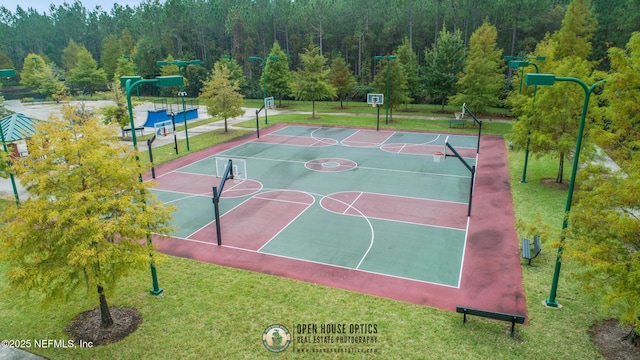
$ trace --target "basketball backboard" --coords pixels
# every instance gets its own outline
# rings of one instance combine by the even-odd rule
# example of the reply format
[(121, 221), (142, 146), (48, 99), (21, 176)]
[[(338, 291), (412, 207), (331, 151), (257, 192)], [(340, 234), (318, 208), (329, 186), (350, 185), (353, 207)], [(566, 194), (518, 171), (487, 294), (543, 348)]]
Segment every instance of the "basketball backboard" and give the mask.
[(157, 122), (154, 124), (154, 128), (156, 137), (164, 137), (173, 134), (173, 125), (172, 120), (166, 120), (164, 121)]
[(384, 95), (382, 94), (377, 94), (369, 93), (371, 94), (367, 94), (367, 104), (374, 106), (384, 104)]

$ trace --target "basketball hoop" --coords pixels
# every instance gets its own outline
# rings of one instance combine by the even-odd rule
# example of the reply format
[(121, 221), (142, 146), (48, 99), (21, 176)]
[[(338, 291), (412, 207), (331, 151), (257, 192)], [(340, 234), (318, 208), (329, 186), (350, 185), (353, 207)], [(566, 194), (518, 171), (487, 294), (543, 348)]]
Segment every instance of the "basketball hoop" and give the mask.
[(443, 152), (437, 152), (433, 154), (434, 160), (434, 162), (439, 162), (444, 159), (445, 155)]
[(373, 101), (372, 103), (372, 107), (375, 108), (377, 105), (377, 101)]

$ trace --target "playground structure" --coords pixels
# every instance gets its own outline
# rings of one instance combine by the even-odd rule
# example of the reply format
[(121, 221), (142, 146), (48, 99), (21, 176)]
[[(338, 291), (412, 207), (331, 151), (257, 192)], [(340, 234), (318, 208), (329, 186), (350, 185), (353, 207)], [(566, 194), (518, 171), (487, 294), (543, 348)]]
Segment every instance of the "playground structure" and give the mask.
[(198, 118), (198, 109), (199, 105), (197, 99), (185, 99), (184, 110), (181, 99), (177, 97), (170, 103), (168, 103), (167, 98), (161, 98), (154, 101), (154, 110), (147, 110), (147, 118), (143, 127), (153, 128), (156, 123), (174, 119), (175, 123), (180, 123), (189, 120)]

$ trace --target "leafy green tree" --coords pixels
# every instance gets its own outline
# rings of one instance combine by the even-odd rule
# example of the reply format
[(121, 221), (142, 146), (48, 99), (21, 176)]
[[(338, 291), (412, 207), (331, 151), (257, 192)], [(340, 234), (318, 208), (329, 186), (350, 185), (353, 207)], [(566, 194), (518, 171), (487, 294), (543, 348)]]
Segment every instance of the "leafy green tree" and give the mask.
[(123, 76), (134, 76), (135, 74), (134, 68), (134, 64), (129, 57), (129, 59), (122, 57), (117, 59), (117, 65), (114, 74), (114, 81), (119, 83), (119, 78)]
[(269, 93), (276, 94), (279, 100), (279, 106), (282, 106), (282, 100), (285, 95), (289, 94), (291, 90), (289, 86), (291, 75), (289, 68), (288, 56), (281, 48), (277, 40), (273, 45), (269, 54), (269, 58), (274, 56), (278, 57), (278, 60), (266, 59), (265, 71), (267, 71), (267, 80)]
[(120, 40), (113, 34), (111, 34), (102, 39), (102, 49), (100, 59), (101, 64), (106, 74), (108, 81), (114, 81), (114, 74), (116, 70), (119, 60), (124, 54), (120, 46)]
[(103, 69), (99, 69), (97, 63), (85, 47), (81, 47), (77, 55), (78, 56), (76, 66), (70, 70), (67, 79), (70, 84), (82, 88), (83, 93), (87, 92), (92, 93), (95, 88), (106, 85), (107, 81), (106, 75)]
[[(127, 102), (123, 89), (117, 81), (109, 85), (110, 90), (109, 94), (114, 104), (106, 106), (101, 109), (101, 113), (103, 117), (103, 124), (117, 124), (121, 130), (125, 127), (130, 125), (130, 121)], [(123, 135), (124, 137), (124, 131), (122, 131)]]
[(556, 58), (561, 59), (569, 56), (573, 56), (585, 59), (591, 54), (592, 48), (591, 39), (597, 26), (597, 22), (591, 11), (591, 0), (572, 0), (568, 7), (562, 22), (562, 26), (552, 37), (559, 45), (556, 51)]
[(69, 72), (70, 71), (77, 66), (77, 61), (82, 48), (82, 46), (78, 45), (72, 38), (63, 50), (62, 55), (62, 67), (65, 71)]
[(505, 66), (502, 56), (502, 49), (498, 48), (496, 43), (497, 33), (496, 27), (486, 21), (471, 35), (469, 49), (464, 69), (457, 82), (458, 93), (450, 98), (449, 102), (454, 105), (461, 105), (465, 102), (469, 108), (478, 113), (484, 113), (491, 107), (498, 106), (501, 102), (500, 98), (503, 93), (506, 78), (504, 74)]
[(404, 103), (407, 104), (419, 96), (420, 89), (420, 85), (418, 73), (418, 64), (417, 55), (411, 47), (408, 37), (404, 37), (401, 45), (396, 49), (397, 59), (403, 66), (407, 80), (407, 93), (408, 101)]
[(640, 342), (640, 267), (640, 242), (638, 238), (640, 231), (640, 207), (638, 201), (640, 190), (640, 160), (634, 159), (628, 163), (628, 174), (612, 173), (602, 166), (596, 166), (585, 171), (576, 197), (578, 201), (570, 213), (570, 234), (566, 243), (567, 252), (572, 258), (577, 259), (585, 268), (578, 274), (578, 278), (584, 282), (588, 292), (600, 298), (605, 306), (620, 308), (618, 319), (622, 325), (631, 325), (634, 330), (627, 336), (636, 347)]
[(119, 142), (112, 129), (101, 123), (98, 118), (80, 108), (64, 107), (62, 119), (52, 118), (39, 124), (29, 144), (30, 156), (14, 161), (12, 168), (31, 195), (19, 205), (9, 206), (1, 218), (6, 225), (0, 235), (0, 258), (8, 264), (7, 279), (10, 286), (30, 294), (39, 294), (47, 302), (70, 299), (78, 289), (86, 288), (88, 298), (98, 301), (101, 312), (101, 327), (110, 327), (113, 323), (107, 300), (121, 278), (135, 270), (148, 269), (150, 257), (155, 251), (148, 239), (151, 233), (168, 234), (171, 229), (169, 225), (172, 208), (163, 206), (138, 178), (142, 170), (130, 147)]
[[(371, 85), (376, 91), (382, 94), (387, 94), (387, 79), (388, 81), (388, 96), (384, 100), (388, 105), (391, 110), (388, 118), (393, 119), (393, 109), (410, 101), (408, 94), (407, 76), (403, 64), (396, 60), (391, 60), (388, 66), (387, 60), (379, 61), (378, 62), (376, 74)], [(387, 69), (389, 69), (389, 73), (387, 76)]]
[(233, 84), (237, 84), (238, 87), (241, 88), (247, 85), (246, 79), (243, 73), (243, 69), (234, 58), (228, 57), (224, 57), (219, 60), (220, 63), (228, 68), (230, 72), (230, 76), (229, 79)]
[(211, 75), (205, 82), (200, 94), (200, 98), (207, 106), (207, 113), (212, 116), (219, 116), (224, 118), (225, 132), (229, 131), (228, 130), (227, 120), (244, 114), (242, 107), (243, 103), (243, 96), (239, 92), (239, 85), (231, 79), (231, 70), (224, 64), (217, 62)]
[(357, 83), (354, 77), (344, 59), (340, 56), (333, 59), (330, 70), (329, 77), (329, 82), (336, 88), (336, 94), (340, 101), (340, 108), (343, 109), (343, 102), (350, 95)]
[(640, 145), (640, 104), (637, 100), (640, 96), (640, 55), (640, 33), (636, 32), (631, 37), (625, 49), (614, 47), (609, 50), (609, 57), (613, 71), (607, 75), (607, 81), (602, 94), (603, 100), (608, 106), (602, 107), (605, 122), (599, 127), (594, 127), (594, 136), (602, 146), (606, 147), (615, 159), (620, 162), (630, 161), (639, 157)]
[(315, 101), (335, 97), (337, 91), (328, 81), (330, 70), (325, 67), (327, 59), (319, 53), (319, 48), (314, 45), (310, 45), (300, 57), (302, 62), (302, 67), (293, 73), (292, 79), (290, 86), (293, 97), (299, 100), (312, 101), (312, 119), (315, 119)]
[[(515, 101), (513, 108), (521, 121), (516, 122), (513, 129), (514, 137), (519, 145), (523, 145), (526, 139), (530, 139), (530, 149), (535, 156), (548, 155), (558, 156), (559, 161), (556, 182), (563, 183), (564, 165), (565, 159), (575, 147), (584, 97), (583, 89), (575, 83), (559, 82), (552, 86), (538, 87), (534, 106), (532, 97), (523, 102)], [(572, 0), (562, 22), (562, 28), (539, 44), (534, 55), (543, 55), (548, 58), (541, 63), (544, 71), (558, 76), (578, 78), (589, 84), (593, 84), (596, 80), (593, 75), (593, 64), (587, 59), (591, 49), (589, 39), (594, 28), (588, 19), (591, 13), (587, 5), (589, 0)], [(588, 135), (590, 126), (594, 122), (594, 116), (598, 116), (597, 101), (591, 96), (589, 113), (590, 118), (586, 123)], [(566, 52), (566, 48), (572, 48), (571, 53)], [(531, 87), (526, 90), (530, 97)], [(517, 104), (528, 104), (523, 107)], [(538, 50), (541, 46), (545, 50)], [(579, 49), (575, 44), (580, 44)]]
[(20, 83), (25, 86), (32, 88), (39, 89), (42, 79), (42, 72), (45, 72), (46, 64), (42, 57), (36, 54), (30, 53), (24, 59), (22, 72), (20, 74)]
[(444, 26), (438, 34), (437, 42), (433, 47), (425, 49), (425, 62), (423, 74), (423, 85), (429, 96), (436, 100), (440, 100), (443, 111), (447, 98), (455, 93), (455, 88), (459, 75), (462, 71), (464, 66), (465, 52), (464, 43), (461, 37), (461, 31), (449, 32)]
[(62, 72), (53, 64), (48, 64), (40, 74), (40, 86), (39, 91), (43, 96), (45, 98), (50, 97), (57, 102), (59, 102), (68, 97), (68, 91), (63, 79)]

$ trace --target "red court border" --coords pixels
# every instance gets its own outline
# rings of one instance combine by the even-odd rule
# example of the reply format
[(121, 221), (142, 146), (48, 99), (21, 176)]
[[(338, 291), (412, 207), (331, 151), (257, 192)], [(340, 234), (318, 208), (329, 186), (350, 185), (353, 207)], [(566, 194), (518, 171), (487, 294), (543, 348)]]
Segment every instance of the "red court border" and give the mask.
[[(174, 239), (163, 240), (155, 237), (154, 244), (160, 251), (172, 255), (291, 278), (308, 282), (454, 311), (458, 305), (523, 315), (527, 314), (518, 242), (515, 223), (504, 139), (496, 136), (482, 136), (477, 170), (472, 212), (467, 238), (460, 286), (455, 288), (355, 270), (297, 260), (234, 248)], [(254, 139), (254, 134), (206, 149), (155, 168), (157, 174), (172, 171)], [(261, 130), (262, 134), (273, 132), (292, 124), (278, 124)]]

